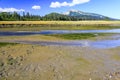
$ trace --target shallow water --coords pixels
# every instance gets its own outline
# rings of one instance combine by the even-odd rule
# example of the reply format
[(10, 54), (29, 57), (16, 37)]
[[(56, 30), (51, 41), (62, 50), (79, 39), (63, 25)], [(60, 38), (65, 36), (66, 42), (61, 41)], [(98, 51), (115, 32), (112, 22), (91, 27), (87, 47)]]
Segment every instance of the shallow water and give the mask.
[[(90, 40), (79, 40), (67, 41), (63, 41), (59, 42), (61, 41), (55, 42), (54, 40), (54, 42), (38, 41), (14, 41), (12, 42), (24, 43), (31, 44), (46, 45), (44, 46), (48, 45), (46, 46), (52, 45), (56, 45), (60, 46), (58, 45), (65, 46), (78, 46), (87, 47), (102, 48), (111, 48), (120, 47), (120, 35), (118, 34), (115, 36), (111, 36), (112, 39), (108, 40), (98, 40), (94, 41)], [(113, 29), (111, 30), (46, 30), (38, 32), (21, 32), (23, 31), (19, 32), (0, 32), (0, 36), (21, 36), (28, 35), (43, 34), (59, 34), (74, 33), (120, 33), (120, 29)]]
[(0, 36), (20, 36), (29, 35), (42, 34), (61, 34), (74, 33), (120, 33), (120, 29), (112, 29), (108, 30), (44, 30), (36, 32), (23, 31), (13, 32), (0, 32)]
[(112, 29), (108, 30), (45, 30), (40, 32), (40, 34), (61, 34), (74, 33), (120, 33), (120, 29)]
[(103, 40), (91, 42), (91, 44), (89, 44), (93, 47), (98, 48), (113, 48), (120, 47), (120, 39), (118, 40)]
[(54, 42), (50, 41), (19, 41), (21, 40), (17, 41), (19, 40), (15, 41), (11, 41), (13, 42), (20, 43), (28, 44), (32, 44), (46, 46), (75, 46), (86, 47), (99, 48), (104, 49), (109, 48), (113, 48), (120, 47), (120, 39), (114, 39), (110, 40), (99, 40), (95, 41), (89, 40), (80, 40), (66, 41), (52, 41)]

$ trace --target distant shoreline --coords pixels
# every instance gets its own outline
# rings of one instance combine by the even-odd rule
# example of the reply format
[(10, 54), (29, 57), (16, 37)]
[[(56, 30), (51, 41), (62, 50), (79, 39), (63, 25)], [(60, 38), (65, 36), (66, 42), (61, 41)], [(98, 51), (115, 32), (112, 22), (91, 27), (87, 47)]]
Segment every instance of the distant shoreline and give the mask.
[(0, 21), (0, 31), (34, 31), (49, 30), (99, 30), (114, 29), (120, 29), (120, 21)]
[(109, 24), (107, 25), (112, 24), (119, 24), (120, 26), (120, 21), (0, 21), (0, 25), (5, 25), (9, 24), (7, 25), (12, 24), (10, 25), (15, 24), (42, 24), (40, 25), (45, 24), (51, 24), (64, 25), (62, 24), (66, 25), (70, 25), (74, 24), (78, 25), (76, 24), (86, 25), (90, 25), (103, 24)]

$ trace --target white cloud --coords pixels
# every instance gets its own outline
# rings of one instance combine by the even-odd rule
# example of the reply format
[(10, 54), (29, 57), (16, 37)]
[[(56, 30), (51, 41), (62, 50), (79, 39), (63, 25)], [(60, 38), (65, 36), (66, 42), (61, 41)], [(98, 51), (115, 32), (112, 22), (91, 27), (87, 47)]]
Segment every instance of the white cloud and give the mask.
[(72, 2), (68, 3), (70, 2), (61, 2), (63, 3), (57, 2), (52, 2), (50, 6), (51, 8), (55, 8), (68, 6), (74, 6), (80, 4), (86, 3), (90, 1), (91, 0), (72, 0)]
[(41, 9), (41, 7), (37, 5), (33, 5), (35, 6), (32, 6), (32, 9), (38, 10), (36, 9)]
[(24, 12), (26, 10), (22, 9), (10, 8), (0, 8), (0, 12)]

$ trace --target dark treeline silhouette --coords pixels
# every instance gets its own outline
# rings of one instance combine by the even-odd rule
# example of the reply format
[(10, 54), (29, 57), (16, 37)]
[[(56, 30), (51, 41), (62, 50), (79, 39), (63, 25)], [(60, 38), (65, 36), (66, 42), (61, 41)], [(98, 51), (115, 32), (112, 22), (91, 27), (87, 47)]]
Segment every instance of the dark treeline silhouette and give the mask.
[(97, 18), (91, 18), (88, 16), (83, 16), (77, 17), (73, 16), (69, 16), (57, 13), (51, 13), (44, 16), (34, 15), (33, 15), (28, 12), (26, 14), (24, 11), (22, 15), (21, 15), (16, 12), (11, 12), (13, 13), (9, 12), (1, 12), (0, 15), (0, 21), (73, 21), (88, 20), (101, 20)]
[(3, 12), (1, 13), (0, 14), (0, 21), (23, 21), (36, 20), (41, 20), (41, 16), (35, 15), (31, 15), (29, 12), (25, 13), (24, 11), (22, 15), (21, 15), (16, 12), (11, 13), (9, 12)]

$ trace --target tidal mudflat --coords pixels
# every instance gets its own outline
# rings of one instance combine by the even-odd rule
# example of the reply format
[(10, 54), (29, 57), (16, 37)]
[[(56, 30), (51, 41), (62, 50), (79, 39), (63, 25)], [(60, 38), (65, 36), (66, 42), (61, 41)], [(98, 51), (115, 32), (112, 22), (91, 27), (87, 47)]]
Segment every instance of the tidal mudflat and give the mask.
[[(86, 27), (86, 24), (90, 23), (89, 21), (85, 21), (85, 25), (83, 22), (66, 22), (66, 24), (62, 22), (57, 23), (53, 21), (50, 25), (49, 23), (51, 22), (46, 23), (40, 22), (38, 27), (37, 28), (38, 22), (31, 23), (35, 25), (26, 24), (22, 22), (17, 22), (13, 23), (12, 21), (10, 25), (9, 24), (8, 26), (9, 22), (3, 22), (1, 23), (0, 42), (0, 80), (54, 80), (120, 80), (120, 51), (119, 53), (120, 45), (120, 32), (119, 25), (116, 26), (116, 21), (114, 23), (105, 21), (107, 22), (98, 21), (99, 25), (92, 21), (90, 25)], [(53, 26), (53, 24), (59, 26), (57, 27)], [(90, 26), (94, 24), (98, 25), (96, 26)], [(14, 28), (9, 26), (13, 26), (14, 23)], [(20, 23), (17, 25), (15, 25), (16, 23)], [(119, 24), (118, 20), (117, 24)], [(45, 25), (47, 24), (47, 26), (43, 26)], [(104, 27), (102, 26), (100, 25), (104, 25)], [(32, 22), (27, 22), (30, 23)], [(110, 26), (113, 25), (115, 26)]]
[[(7, 36), (1, 36), (0, 39), (1, 43), (0, 44), (0, 80), (16, 80), (14, 79), (21, 80), (71, 80), (120, 80), (120, 55), (119, 51), (120, 47), (119, 42), (120, 37), (119, 33), (115, 34), (97, 34), (93, 33), (95, 34), (91, 34), (90, 33), (91, 37), (84, 38), (82, 39), (78, 37), (79, 33), (77, 36), (77, 40), (73, 38), (73, 39), (68, 40), (69, 38), (65, 39), (64, 36), (71, 36), (71, 34), (58, 34), (62, 36), (50, 35), (37, 35)], [(88, 35), (83, 35), (85, 36), (89, 35), (87, 34)]]
[(119, 80), (120, 78), (120, 55), (119, 50), (120, 48), (104, 49), (97, 49), (89, 47), (68, 46), (44, 46), (29, 44), (14, 44), (14, 45), (9, 43), (8, 45), (1, 45), (0, 48), (0, 80), (16, 80), (14, 79), (21, 80), (65, 80), (108, 80)]

